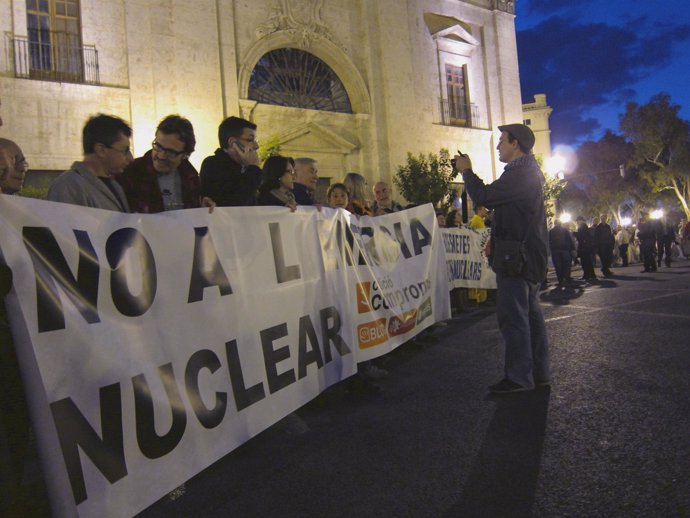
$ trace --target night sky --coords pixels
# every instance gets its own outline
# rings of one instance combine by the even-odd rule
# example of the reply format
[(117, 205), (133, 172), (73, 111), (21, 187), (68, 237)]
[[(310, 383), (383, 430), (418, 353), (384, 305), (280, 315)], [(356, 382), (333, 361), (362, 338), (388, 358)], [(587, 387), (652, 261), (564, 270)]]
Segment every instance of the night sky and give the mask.
[(516, 28), (523, 102), (531, 102), (535, 93), (545, 93), (553, 112), (550, 119), (553, 146), (560, 144), (575, 146), (586, 140), (600, 138), (607, 128), (619, 134), (618, 117), (624, 113), (627, 102), (647, 103), (653, 95), (663, 91), (670, 94), (672, 103), (682, 106), (680, 116), (690, 121), (690, 0), (538, 0), (516, 0)]

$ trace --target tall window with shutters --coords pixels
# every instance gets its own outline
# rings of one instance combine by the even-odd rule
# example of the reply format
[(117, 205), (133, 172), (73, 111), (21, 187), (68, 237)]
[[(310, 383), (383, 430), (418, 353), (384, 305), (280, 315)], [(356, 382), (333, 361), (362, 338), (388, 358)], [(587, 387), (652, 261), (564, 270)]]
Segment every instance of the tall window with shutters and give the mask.
[(464, 124), (468, 119), (468, 104), (465, 66), (459, 66), (446, 64), (446, 84), (448, 100), (448, 114), (451, 123), (460, 124)]
[(80, 11), (79, 0), (26, 0), (27, 8), (27, 22), (30, 69), (30, 78), (79, 82), (83, 77), (83, 49), (81, 40)]

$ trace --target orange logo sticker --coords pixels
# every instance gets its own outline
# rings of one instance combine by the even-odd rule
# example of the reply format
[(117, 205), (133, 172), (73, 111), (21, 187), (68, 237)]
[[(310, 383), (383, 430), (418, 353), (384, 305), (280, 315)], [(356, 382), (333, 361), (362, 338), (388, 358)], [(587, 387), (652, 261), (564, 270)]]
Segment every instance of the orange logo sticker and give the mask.
[(383, 343), (388, 339), (388, 335), (386, 331), (386, 318), (382, 318), (375, 321), (369, 322), (358, 326), (357, 331), (359, 344), (359, 348), (362, 349), (370, 348)]
[(371, 282), (365, 282), (361, 283), (357, 283), (356, 286), (357, 306), (358, 314), (366, 313), (372, 310), (370, 301), (371, 287)]

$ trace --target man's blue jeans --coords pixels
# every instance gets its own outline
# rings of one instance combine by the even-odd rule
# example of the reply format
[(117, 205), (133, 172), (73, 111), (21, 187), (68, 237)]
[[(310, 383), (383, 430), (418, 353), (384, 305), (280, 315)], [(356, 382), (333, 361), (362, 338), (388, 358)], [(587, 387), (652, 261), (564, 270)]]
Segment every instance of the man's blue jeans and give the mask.
[(497, 274), (497, 304), (496, 309), (499, 327), (505, 341), (505, 378), (525, 387), (533, 387), (536, 381), (550, 381), (549, 348), (544, 319), (538, 297), (540, 284), (528, 281), (521, 277), (505, 277)]

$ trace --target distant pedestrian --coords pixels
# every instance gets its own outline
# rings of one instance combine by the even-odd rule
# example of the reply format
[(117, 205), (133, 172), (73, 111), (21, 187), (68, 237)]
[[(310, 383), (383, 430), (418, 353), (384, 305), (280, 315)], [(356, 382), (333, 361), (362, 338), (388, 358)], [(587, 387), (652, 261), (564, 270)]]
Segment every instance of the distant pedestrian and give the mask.
[(579, 257), (583, 272), (583, 276), (582, 279), (586, 281), (596, 280), (592, 258), (594, 246), (593, 243), (593, 237), (584, 217), (580, 216), (576, 219), (578, 226), (575, 236), (577, 240), (577, 256)]
[(641, 273), (657, 272), (657, 267), (655, 259), (655, 250), (657, 238), (656, 227), (653, 221), (649, 220), (649, 214), (646, 212), (642, 212), (638, 224), (637, 237), (640, 243), (640, 252), (644, 266), (644, 268)]
[(608, 217), (606, 214), (602, 214), (599, 222), (594, 229), (595, 242), (596, 250), (601, 262), (601, 272), (606, 277), (613, 275), (611, 269), (613, 254), (613, 249), (615, 245), (615, 240), (612, 229), (608, 222)]
[(576, 253), (575, 241), (570, 231), (562, 225), (560, 221), (556, 220), (554, 226), (549, 232), (549, 244), (551, 252), (552, 261), (556, 272), (558, 283), (558, 288), (563, 288), (571, 282), (571, 268), (572, 260)]
[(616, 245), (618, 246), (619, 254), (621, 258), (623, 268), (624, 267), (628, 266), (628, 252), (630, 240), (629, 234), (627, 229), (622, 226), (620, 226), (615, 236)]

